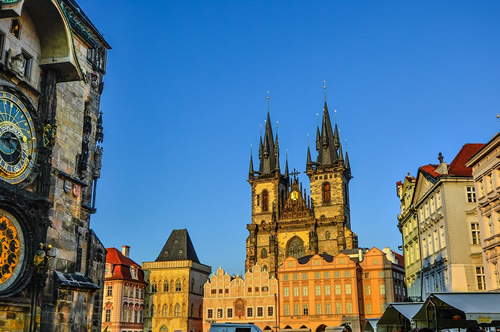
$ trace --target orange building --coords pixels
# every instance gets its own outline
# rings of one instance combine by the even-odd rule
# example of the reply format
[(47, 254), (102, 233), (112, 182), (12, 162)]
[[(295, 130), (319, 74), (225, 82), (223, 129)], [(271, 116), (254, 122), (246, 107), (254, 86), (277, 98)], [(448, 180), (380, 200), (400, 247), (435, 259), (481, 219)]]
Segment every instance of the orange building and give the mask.
[(278, 322), (277, 304), (278, 282), (276, 278), (270, 276), (267, 271), (263, 271), (259, 265), (255, 265), (250, 271), (245, 274), (244, 279), (239, 276), (231, 276), (224, 272), (223, 268), (219, 268), (216, 273), (212, 275), (204, 286), (203, 312), (203, 331), (208, 331), (211, 323), (223, 323), (227, 322), (236, 323), (246, 323), (251, 322), (258, 326), (263, 331), (274, 329)]
[(145, 288), (147, 284), (144, 280), (144, 275), (142, 267), (129, 258), (129, 246), (122, 246), (122, 252), (115, 248), (106, 248), (107, 252), (105, 272), (102, 325), (102, 331), (117, 332), (125, 331), (138, 332), (143, 330), (143, 322), (144, 296)]

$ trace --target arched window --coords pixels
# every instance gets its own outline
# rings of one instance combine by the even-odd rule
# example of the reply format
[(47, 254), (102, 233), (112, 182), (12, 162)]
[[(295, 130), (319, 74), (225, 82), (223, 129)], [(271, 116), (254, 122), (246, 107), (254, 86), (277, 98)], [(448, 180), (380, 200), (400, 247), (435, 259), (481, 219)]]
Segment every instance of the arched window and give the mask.
[(167, 317), (168, 315), (168, 307), (165, 303), (162, 308), (162, 315), (163, 317)]
[(269, 205), (269, 195), (267, 190), (264, 190), (262, 193), (262, 211), (268, 211)]
[(261, 257), (263, 258), (267, 258), (267, 249), (265, 248), (263, 248), (261, 252)]
[(330, 232), (328, 231), (325, 232), (325, 237), (327, 240), (330, 239)]
[(157, 285), (155, 281), (153, 281), (153, 284), (151, 286), (151, 291), (154, 293), (158, 292), (157, 291)]
[(176, 292), (180, 292), (182, 290), (181, 281), (179, 280), (177, 280), (175, 286), (175, 290)]
[(190, 311), (190, 317), (194, 317), (194, 304), (191, 304)]
[(174, 312), (174, 316), (176, 317), (180, 317), (181, 315), (181, 308), (179, 304), (176, 304), (175, 307)]
[(154, 315), (155, 307), (154, 303), (151, 307), (151, 317), (155, 316)]
[(263, 271), (266, 271), (266, 273), (268, 269), (267, 265), (264, 265), (263, 267)]
[(194, 278), (192, 278), (191, 281), (190, 288), (190, 292), (193, 292), (194, 290)]
[(325, 203), (329, 203), (331, 200), (331, 196), (330, 183), (327, 182), (323, 184), (323, 202)]
[(169, 286), (167, 281), (164, 281), (163, 286), (163, 290), (164, 292), (168, 292), (169, 290)]
[(287, 257), (292, 256), (290, 257), (299, 258), (304, 256), (304, 244), (302, 239), (297, 236), (295, 236), (288, 242), (287, 249)]
[(202, 317), (202, 306), (200, 303), (199, 310), (199, 316), (197, 317)]

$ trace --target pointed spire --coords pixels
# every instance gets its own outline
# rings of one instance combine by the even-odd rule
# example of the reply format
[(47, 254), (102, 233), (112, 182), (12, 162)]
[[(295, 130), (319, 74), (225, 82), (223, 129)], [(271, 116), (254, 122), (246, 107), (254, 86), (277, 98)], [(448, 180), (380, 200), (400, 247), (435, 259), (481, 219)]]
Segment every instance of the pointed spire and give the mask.
[(279, 153), (278, 133), (278, 127), (276, 127), (276, 131), (275, 148), (274, 154), (275, 156), (276, 170), (280, 170)]
[(249, 175), (252, 176), (253, 176), (254, 172), (253, 164), (252, 149), (251, 147), (250, 165), (249, 168)]
[(321, 146), (320, 141), (321, 143), (320, 139), (321, 135), (320, 136), (320, 131), (319, 126), (317, 126), (316, 139), (316, 150), (319, 151)]
[(334, 144), (335, 142), (328, 110), (327, 102), (325, 101), (323, 113), (322, 126), (320, 141), (320, 146), (318, 156), (318, 163), (321, 165), (332, 165), (338, 158), (337, 152)]
[(260, 160), (260, 165), (259, 170), (262, 175), (268, 175), (272, 173), (276, 170), (277, 164), (276, 166), (277, 155), (279, 158), (279, 151), (274, 150), (276, 149), (272, 130), (271, 123), (269, 108), (269, 96), (267, 97), (268, 109), (266, 121), (263, 142), (261, 136), (261, 147), (259, 152)]
[(350, 164), (347, 150), (346, 152), (345, 159), (345, 165), (346, 169), (350, 169)]
[(289, 176), (288, 158), (288, 149), (286, 152), (286, 158), (285, 173), (285, 177), (288, 178)]
[(336, 149), (339, 149), (340, 143), (340, 137), (338, 131), (337, 123), (335, 123), (334, 136), (334, 145)]
[(307, 158), (306, 167), (310, 167), (308, 166), (312, 165), (311, 155), (310, 148), (308, 145), (307, 154)]

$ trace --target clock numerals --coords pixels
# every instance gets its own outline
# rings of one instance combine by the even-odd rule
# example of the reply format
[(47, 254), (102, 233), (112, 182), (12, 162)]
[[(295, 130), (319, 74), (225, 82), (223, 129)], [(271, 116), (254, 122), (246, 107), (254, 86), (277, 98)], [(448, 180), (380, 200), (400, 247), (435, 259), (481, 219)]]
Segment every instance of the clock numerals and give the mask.
[(25, 180), (30, 174), (33, 169), (36, 152), (36, 136), (32, 119), (27, 109), (18, 98), (8, 93), (0, 91), (0, 180), (13, 184), (19, 183)]

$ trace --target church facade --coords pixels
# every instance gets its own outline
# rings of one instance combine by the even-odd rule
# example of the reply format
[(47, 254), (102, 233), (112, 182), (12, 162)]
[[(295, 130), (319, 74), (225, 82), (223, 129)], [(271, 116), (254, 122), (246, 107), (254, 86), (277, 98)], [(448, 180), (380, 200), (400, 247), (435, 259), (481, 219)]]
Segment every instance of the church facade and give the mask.
[(304, 256), (324, 253), (335, 256), (342, 250), (357, 248), (357, 236), (352, 232), (350, 223), (349, 186), (351, 175), (348, 155), (343, 153), (337, 126), (332, 127), (327, 105), (325, 100), (321, 129), (317, 127), (316, 142), (317, 159), (313, 162), (309, 147), (307, 152), (306, 173), (310, 181), (310, 196), (307, 196), (306, 191), (298, 180), (297, 173), (290, 174), (287, 160), (284, 173), (281, 173), (278, 135), (273, 136), (269, 112), (268, 112), (264, 136), (260, 138), (259, 149), (259, 168), (255, 171), (251, 156), (248, 180), (252, 189), (252, 223), (247, 225), (249, 235), (246, 241), (246, 253), (245, 270), (249, 271), (256, 263), (275, 277), (279, 267), (288, 256), (299, 258)]
[(106, 52), (110, 48), (100, 33), (74, 0), (10, 0), (0, 2), (0, 231), (1, 235), (0, 264), (0, 330), (19, 331), (66, 331), (73, 330), (100, 331), (105, 259), (106, 250), (90, 227), (90, 218), (95, 211), (95, 188), (101, 170), (103, 131), (100, 101), (103, 85), (102, 79), (106, 69)]

